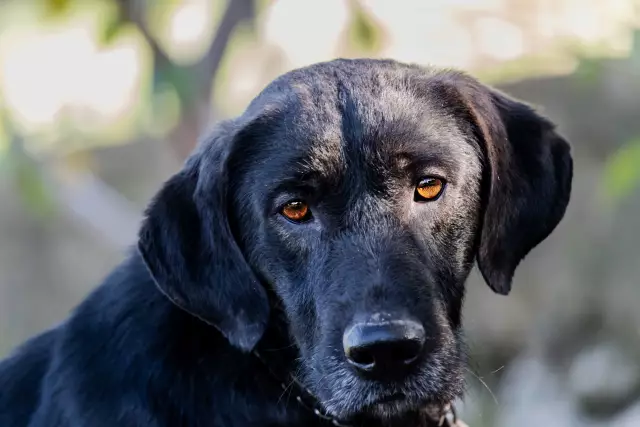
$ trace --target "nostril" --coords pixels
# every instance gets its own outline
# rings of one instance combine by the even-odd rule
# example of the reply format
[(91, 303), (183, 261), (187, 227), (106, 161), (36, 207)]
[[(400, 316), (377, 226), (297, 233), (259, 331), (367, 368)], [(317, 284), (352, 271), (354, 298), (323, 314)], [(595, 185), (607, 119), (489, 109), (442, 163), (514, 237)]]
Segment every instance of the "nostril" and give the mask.
[(372, 345), (350, 347), (347, 351), (346, 356), (349, 361), (360, 369), (367, 370), (372, 370), (376, 364), (391, 366), (400, 364), (409, 365), (415, 361), (418, 357), (422, 348), (422, 344), (418, 341), (414, 340), (399, 340), (397, 341), (387, 341), (376, 343)]
[(390, 359), (393, 360), (400, 361), (407, 365), (413, 363), (418, 357), (423, 346), (423, 342), (416, 340), (402, 340), (394, 344), (390, 349)]
[(346, 355), (348, 360), (353, 364), (359, 368), (365, 370), (372, 370), (375, 364), (375, 360), (374, 356), (367, 348), (359, 347), (353, 347), (348, 350)]

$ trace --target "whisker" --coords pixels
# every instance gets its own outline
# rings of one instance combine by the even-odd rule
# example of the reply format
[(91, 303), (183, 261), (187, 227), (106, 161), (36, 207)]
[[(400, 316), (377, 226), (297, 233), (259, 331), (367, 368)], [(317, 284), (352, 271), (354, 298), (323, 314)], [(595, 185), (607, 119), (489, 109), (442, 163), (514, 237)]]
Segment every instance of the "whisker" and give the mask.
[[(292, 379), (287, 386), (284, 387), (283, 391), (279, 397), (276, 404), (279, 404), (282, 399), (287, 392), (292, 390), (292, 387), (294, 383), (294, 380)], [(290, 396), (290, 393), (289, 394)]]
[(500, 371), (504, 369), (505, 367), (505, 365), (502, 365), (502, 366), (495, 370), (491, 372), (491, 374), (495, 374)]
[(295, 343), (292, 343), (283, 347), (275, 348), (271, 348), (260, 350), (263, 352), (272, 352), (276, 351), (283, 350), (295, 347)]
[(479, 381), (487, 390), (491, 396), (497, 406), (499, 406), (499, 403), (495, 395), (485, 381), (478, 375), (470, 369), (466, 367), (466, 370), (479, 380)]

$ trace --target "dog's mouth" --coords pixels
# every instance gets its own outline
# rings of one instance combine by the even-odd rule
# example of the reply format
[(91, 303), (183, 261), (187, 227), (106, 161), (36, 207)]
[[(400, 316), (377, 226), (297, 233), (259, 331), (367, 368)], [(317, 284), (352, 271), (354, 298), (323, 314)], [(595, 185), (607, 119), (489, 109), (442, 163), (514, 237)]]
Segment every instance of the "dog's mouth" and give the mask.
[[(325, 379), (330, 387), (323, 389), (318, 397), (322, 405), (329, 414), (343, 420), (365, 420), (376, 425), (383, 419), (388, 425), (396, 425), (395, 423), (389, 424), (389, 420), (403, 419), (424, 412), (424, 408), (431, 407), (435, 408), (443, 407), (457, 397), (461, 386), (455, 381), (450, 381), (457, 370), (453, 368), (451, 378), (445, 378), (437, 382), (424, 380), (424, 375), (416, 378), (412, 377), (401, 383), (381, 383), (363, 382), (356, 380), (349, 383), (349, 387), (342, 388), (339, 382), (332, 382)], [(335, 378), (331, 376), (323, 378)]]
[(390, 419), (403, 416), (410, 413), (414, 413), (419, 411), (424, 407), (430, 404), (429, 400), (400, 391), (394, 392), (382, 393), (364, 398), (362, 404), (356, 408), (352, 407), (353, 410), (340, 414), (348, 419), (357, 419), (361, 418), (370, 419)]
[(411, 425), (418, 425), (418, 421), (423, 419), (434, 420), (439, 418), (446, 410), (447, 405), (440, 404), (427, 400), (415, 400), (403, 393), (396, 393), (378, 398), (369, 403), (356, 413), (352, 415), (349, 419), (354, 425), (378, 425), (382, 422), (386, 425), (400, 426)]

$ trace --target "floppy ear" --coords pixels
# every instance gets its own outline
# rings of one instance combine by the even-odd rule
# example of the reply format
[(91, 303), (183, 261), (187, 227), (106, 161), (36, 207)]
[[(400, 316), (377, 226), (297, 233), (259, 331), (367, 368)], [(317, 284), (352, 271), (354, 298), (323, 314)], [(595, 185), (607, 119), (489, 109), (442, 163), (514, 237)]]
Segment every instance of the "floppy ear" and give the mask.
[(484, 152), (485, 162), (485, 175), (483, 179), (484, 209), (477, 259), (480, 270), (486, 282), (497, 293), (508, 294), (516, 267), (525, 256), (551, 233), (563, 217), (570, 197), (572, 176), (572, 161), (569, 145), (565, 139), (556, 132), (554, 124), (523, 103), (513, 99), (464, 75), (461, 84), (456, 85), (466, 103)]
[(138, 248), (146, 265), (158, 287), (174, 304), (217, 328), (233, 345), (245, 351), (251, 351), (262, 336), (268, 322), (269, 308), (266, 292), (247, 263), (231, 232), (227, 216), (227, 177), (225, 161), (233, 139), (231, 132), (220, 126), (216, 135), (189, 159), (181, 171), (166, 182), (149, 206), (139, 234)]

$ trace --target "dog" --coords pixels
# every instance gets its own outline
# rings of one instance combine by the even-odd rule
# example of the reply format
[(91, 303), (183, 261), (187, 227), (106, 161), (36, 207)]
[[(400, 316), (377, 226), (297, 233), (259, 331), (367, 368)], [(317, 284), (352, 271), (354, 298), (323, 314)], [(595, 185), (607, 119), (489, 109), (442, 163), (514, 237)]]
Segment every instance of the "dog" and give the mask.
[(483, 84), (464, 73), (405, 64), (389, 60), (339, 59), (291, 71), (270, 83), (239, 117), (220, 123), (152, 199), (140, 229), (138, 242), (123, 263), (75, 309), (64, 323), (25, 342), (0, 364), (0, 423), (1, 427), (228, 426), (325, 426), (336, 425), (401, 426), (428, 424), (428, 413), (441, 414), (464, 390), (465, 352), (461, 321), (465, 280), (476, 262), (487, 284), (498, 294), (508, 294), (518, 263), (553, 231), (564, 215), (570, 197), (572, 174), (570, 147), (551, 122), (529, 106)]

